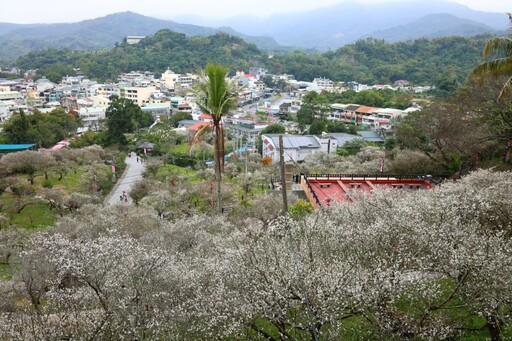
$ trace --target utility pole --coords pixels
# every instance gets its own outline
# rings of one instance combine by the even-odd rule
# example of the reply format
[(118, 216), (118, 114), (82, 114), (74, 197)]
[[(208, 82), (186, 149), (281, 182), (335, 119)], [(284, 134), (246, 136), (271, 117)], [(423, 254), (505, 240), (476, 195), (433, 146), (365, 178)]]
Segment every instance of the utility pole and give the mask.
[(282, 193), (283, 201), (283, 211), (285, 215), (288, 213), (288, 203), (287, 198), (286, 179), (285, 164), (284, 159), (284, 150), (283, 135), (279, 135), (280, 160), (281, 182)]
[(297, 274), (299, 282), (303, 295), (304, 303), (307, 309), (310, 326), (310, 331), (313, 337), (313, 340), (318, 341), (318, 333), (314, 321), (314, 316), (309, 299), (307, 289), (300, 268), (300, 262), (295, 243), (292, 237), (292, 232), (288, 224), (288, 207), (286, 183), (286, 175), (284, 157), (284, 150), (283, 135), (279, 135), (280, 160), (281, 182), (283, 201), (283, 215), (286, 220), (286, 228), (290, 244), (290, 248), (295, 266), (295, 270)]

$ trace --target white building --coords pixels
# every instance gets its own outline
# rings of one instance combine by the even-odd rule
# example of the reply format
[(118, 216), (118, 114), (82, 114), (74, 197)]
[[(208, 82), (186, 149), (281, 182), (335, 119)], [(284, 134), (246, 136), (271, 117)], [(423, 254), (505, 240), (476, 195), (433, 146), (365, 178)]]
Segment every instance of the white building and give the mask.
[(120, 92), (119, 88), (116, 84), (110, 83), (108, 84), (96, 84), (91, 86), (90, 90), (91, 94), (88, 96), (98, 96), (109, 97), (112, 95), (120, 96)]
[(11, 115), (10, 109), (8, 104), (0, 101), (0, 123), (2, 123), (10, 119)]
[[(309, 155), (322, 152), (325, 153), (336, 153), (337, 143), (337, 139), (328, 137), (322, 138), (311, 135), (301, 136), (303, 135), (290, 135), (287, 134), (283, 135), (284, 157), (285, 162), (297, 162), (304, 161), (305, 157)], [(271, 158), (273, 163), (279, 162), (280, 157), (279, 144), (279, 134), (270, 134), (266, 135), (262, 135), (262, 156)]]
[(82, 131), (89, 129), (96, 131), (102, 130), (103, 126), (103, 122), (106, 117), (106, 107), (91, 107), (87, 108), (81, 108), (79, 111), (79, 116), (83, 123), (83, 127)]
[(136, 44), (140, 42), (141, 40), (145, 38), (145, 36), (139, 36), (131, 35), (126, 37), (126, 43), (132, 45), (132, 44)]
[(167, 89), (177, 91), (175, 92), (181, 91), (185, 91), (191, 88), (193, 84), (197, 81), (198, 77), (199, 76), (188, 73), (186, 74), (177, 74), (170, 70), (167, 70), (162, 74), (161, 79), (162, 85)]
[(120, 88), (120, 97), (130, 99), (137, 104), (141, 106), (148, 101), (151, 96), (156, 90), (156, 88), (152, 86), (146, 87), (124, 87)]
[(325, 78), (315, 78), (313, 81), (314, 84), (319, 87), (323, 89), (330, 90), (334, 89), (334, 83), (332, 80)]

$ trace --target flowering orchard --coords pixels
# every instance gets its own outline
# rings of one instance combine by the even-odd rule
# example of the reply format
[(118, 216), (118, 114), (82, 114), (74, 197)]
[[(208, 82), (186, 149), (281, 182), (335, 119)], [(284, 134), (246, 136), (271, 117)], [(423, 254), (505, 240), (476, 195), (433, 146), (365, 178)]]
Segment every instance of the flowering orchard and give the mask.
[[(260, 210), (251, 208), (235, 217), (193, 215), (171, 221), (162, 218), (162, 211), (149, 201), (134, 207), (85, 206), (72, 215), (62, 218), (52, 230), (34, 234), (25, 248), (16, 254), (15, 274), (11, 280), (0, 282), (0, 339), (34, 340), (45, 339), (158, 339), (323, 340), (434, 340), (481, 339), (504, 340), (512, 337), (510, 315), (512, 307), (512, 172), (477, 171), (456, 182), (445, 183), (431, 191), (376, 191), (372, 197), (361, 197), (351, 203), (300, 216), (297, 220), (276, 216), (274, 207), (262, 205)], [(260, 211), (270, 209), (268, 220)]]

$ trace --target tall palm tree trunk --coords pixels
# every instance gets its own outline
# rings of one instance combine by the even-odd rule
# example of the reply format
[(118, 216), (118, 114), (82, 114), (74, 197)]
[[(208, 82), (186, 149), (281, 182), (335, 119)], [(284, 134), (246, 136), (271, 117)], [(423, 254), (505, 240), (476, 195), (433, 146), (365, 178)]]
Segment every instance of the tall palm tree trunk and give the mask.
[(214, 148), (214, 157), (215, 175), (217, 187), (217, 212), (222, 215), (222, 193), (221, 188), (223, 163), (224, 159), (223, 154), (223, 136), (222, 129), (219, 122), (214, 122), (215, 129)]

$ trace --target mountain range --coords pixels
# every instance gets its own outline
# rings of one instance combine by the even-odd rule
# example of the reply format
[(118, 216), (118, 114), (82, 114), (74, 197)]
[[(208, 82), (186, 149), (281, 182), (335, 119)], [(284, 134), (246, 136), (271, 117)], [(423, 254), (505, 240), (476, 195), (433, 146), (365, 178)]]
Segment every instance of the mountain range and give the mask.
[[(341, 3), (301, 13), (294, 13), (274, 15), (268, 18), (262, 19), (247, 17), (240, 17), (223, 20), (222, 24), (249, 35), (256, 33), (274, 38), (279, 44), (304, 48), (315, 48), (320, 50), (335, 49), (341, 46), (365, 37), (377, 37), (385, 32), (384, 38), (397, 41), (397, 37), (403, 36), (405, 28), (409, 32), (406, 39), (429, 38), (439, 37), (441, 31), (444, 36), (462, 35), (467, 36), (483, 33), (500, 33), (506, 29), (509, 22), (508, 17), (505, 13), (491, 13), (473, 10), (463, 5), (444, 0), (428, 0), (396, 1), (392, 0), (382, 3), (363, 3), (353, 0), (349, 0)], [(211, 25), (218, 26), (219, 22), (205, 18), (188, 17), (187, 22), (194, 22), (198, 21)]]
[(484, 33), (501, 33), (507, 28), (508, 18), (505, 14), (484, 12), (472, 10), (466, 6), (443, 0), (394, 2), (368, 5), (354, 1), (349, 1), (308, 11), (274, 15), (264, 19), (260, 19), (246, 16), (224, 19), (220, 21), (212, 18), (180, 17), (169, 20), (158, 19), (131, 12), (116, 13), (99, 18), (74, 23), (60, 24), (22, 24), (0, 23), (0, 59), (11, 60), (30, 51), (53, 47), (68, 47), (74, 49), (101, 49), (111, 47), (120, 42), (128, 35), (151, 35), (161, 29), (167, 29), (190, 36), (207, 35), (223, 32), (239, 37), (265, 51), (285, 51), (296, 48), (315, 50), (324, 50), (335, 49), (346, 44), (369, 37), (379, 38), (391, 41), (398, 41), (447, 36), (471, 36)]
[(222, 32), (237, 36), (249, 43), (253, 43), (265, 49), (279, 48), (278, 44), (272, 39), (268, 37), (247, 36), (228, 27), (215, 28), (189, 24), (183, 24), (168, 20), (163, 20), (145, 16), (131, 12), (121, 12), (94, 19), (81, 21), (76, 23), (46, 24), (34, 24), (26, 25), (20, 24), (0, 23), (0, 59), (11, 59), (29, 52), (50, 47), (68, 47), (74, 49), (96, 49), (109, 48), (120, 42), (128, 35), (146, 36), (151, 35), (162, 29), (168, 29), (178, 33), (183, 33), (189, 36), (207, 36)]

